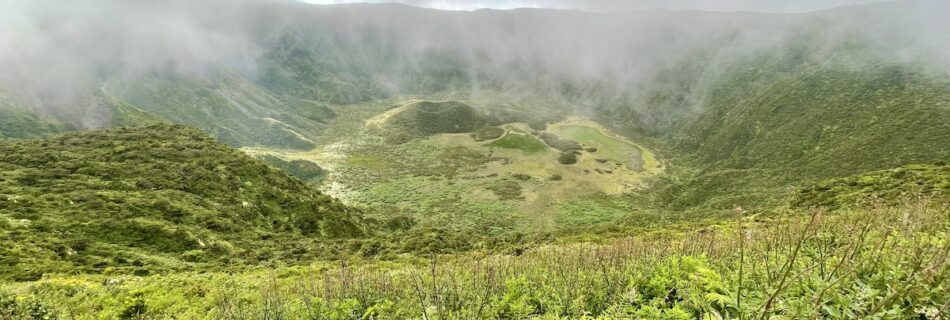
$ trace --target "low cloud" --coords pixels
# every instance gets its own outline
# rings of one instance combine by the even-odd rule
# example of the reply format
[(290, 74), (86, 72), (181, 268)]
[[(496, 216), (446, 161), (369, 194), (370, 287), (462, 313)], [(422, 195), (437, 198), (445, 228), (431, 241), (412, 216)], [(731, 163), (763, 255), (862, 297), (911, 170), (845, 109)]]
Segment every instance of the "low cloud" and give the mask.
[(887, 0), (729, 0), (725, 1), (719, 0), (470, 0), (335, 0), (300, 0), (305, 2), (317, 4), (370, 3), (400, 3), (419, 7), (446, 10), (457, 10), (468, 11), (480, 9), (496, 9), (503, 10), (519, 8), (539, 8), (577, 10), (596, 12), (616, 12), (655, 9), (720, 11), (740, 11), (782, 13), (803, 12), (832, 8), (840, 6), (889, 1)]
[[(65, 1), (0, 1), (0, 70), (0, 89), (25, 99), (21, 103), (29, 105), (41, 113), (51, 115), (65, 113), (77, 118), (83, 118), (74, 111), (86, 112), (101, 81), (109, 75), (119, 73), (176, 72), (189, 73), (200, 72), (211, 65), (226, 65), (239, 69), (253, 68), (257, 50), (240, 18), (243, 12), (244, 1), (191, 1), (183, 0), (161, 1), (127, 1), (111, 0)], [(95, 126), (95, 123), (82, 123), (83, 126)]]
[[(950, 23), (941, 15), (950, 9), (945, 1), (920, 1), (882, 4), (801, 14), (774, 14), (675, 12), (592, 13), (568, 11), (499, 11), (451, 12), (388, 6), (315, 6), (288, 0), (178, 0), (164, 1), (125, 0), (37, 1), (0, 1), (0, 79), (0, 94), (12, 95), (37, 112), (62, 119), (83, 119), (81, 126), (98, 126), (94, 96), (108, 77), (162, 74), (200, 75), (207, 70), (225, 69), (258, 81), (260, 68), (268, 66), (267, 53), (298, 49), (310, 54), (318, 76), (327, 77), (327, 84), (337, 86), (346, 81), (371, 81), (353, 87), (371, 86), (394, 95), (411, 94), (419, 84), (452, 76), (454, 90), (503, 90), (521, 92), (530, 89), (575, 96), (581, 101), (597, 96), (593, 104), (639, 91), (673, 67), (696, 73), (691, 82), (712, 82), (715, 73), (752, 54), (787, 55), (797, 41), (808, 45), (806, 59), (836, 59), (839, 47), (860, 44), (860, 55), (891, 63), (924, 63), (944, 67), (950, 63)], [(853, 3), (857, 1), (722, 1), (702, 0), (664, 1), (470, 1), (404, 0), (409, 4), (428, 7), (466, 9), (459, 6), (568, 8), (595, 11), (621, 11), (651, 7), (757, 11), (750, 5), (772, 3), (772, 10), (783, 11), (781, 4), (796, 3), (820, 7)], [(292, 48), (279, 47), (286, 39), (298, 39)]]

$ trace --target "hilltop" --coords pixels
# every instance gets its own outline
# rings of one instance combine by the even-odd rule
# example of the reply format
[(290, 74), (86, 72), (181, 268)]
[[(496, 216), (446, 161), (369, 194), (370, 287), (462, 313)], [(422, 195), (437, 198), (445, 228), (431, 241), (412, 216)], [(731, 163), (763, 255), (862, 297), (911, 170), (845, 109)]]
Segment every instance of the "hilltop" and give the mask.
[(411, 101), (368, 120), (368, 125), (376, 127), (387, 140), (394, 143), (403, 143), (415, 138), (425, 137), (441, 133), (464, 133), (473, 132), (483, 126), (486, 122), (483, 117), (472, 106), (456, 101)]
[(65, 133), (44, 139), (0, 142), (0, 232), (2, 259), (0, 277), (21, 280), (34, 279), (48, 272), (87, 272), (98, 273), (122, 270), (144, 273), (177, 268), (188, 268), (192, 264), (263, 263), (279, 255), (299, 255), (307, 253), (302, 248), (329, 239), (363, 235), (359, 211), (348, 207), (278, 170), (215, 141), (200, 131), (183, 126), (162, 124), (133, 129), (122, 128), (100, 131)]

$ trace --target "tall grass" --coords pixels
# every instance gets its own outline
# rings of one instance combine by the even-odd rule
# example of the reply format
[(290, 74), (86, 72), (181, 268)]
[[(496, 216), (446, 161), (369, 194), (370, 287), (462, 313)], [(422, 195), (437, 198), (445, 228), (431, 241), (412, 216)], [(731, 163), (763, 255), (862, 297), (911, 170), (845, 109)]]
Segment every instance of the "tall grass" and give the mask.
[[(536, 247), (506, 255), (478, 255), (431, 256), (397, 262), (351, 260), (322, 264), (306, 268), (286, 268), (234, 274), (176, 274), (138, 278), (76, 277), (48, 278), (35, 283), (5, 285), (6, 299), (0, 294), (0, 318), (28, 319), (27, 310), (36, 304), (48, 309), (52, 315), (68, 319), (121, 317), (129, 308), (140, 311), (132, 318), (284, 319), (514, 319), (537, 318), (661, 319), (722, 318), (761, 319), (946, 319), (950, 287), (948, 264), (950, 213), (947, 206), (921, 199), (899, 205), (833, 213), (816, 210), (786, 213), (769, 218), (746, 212), (736, 222), (687, 232), (658, 231), (599, 244), (582, 243)], [(142, 305), (130, 297), (141, 297)]]

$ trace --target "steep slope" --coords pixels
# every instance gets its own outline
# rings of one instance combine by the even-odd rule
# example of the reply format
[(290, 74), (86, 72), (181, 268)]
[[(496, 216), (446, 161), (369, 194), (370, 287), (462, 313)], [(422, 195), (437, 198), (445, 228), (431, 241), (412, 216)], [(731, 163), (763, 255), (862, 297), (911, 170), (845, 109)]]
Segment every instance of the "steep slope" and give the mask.
[(41, 137), (66, 130), (60, 124), (43, 119), (36, 115), (26, 111), (0, 106), (0, 138), (32, 138)]
[(219, 71), (200, 76), (188, 77), (173, 74), (144, 77), (117, 77), (106, 82), (103, 90), (140, 108), (174, 122), (195, 126), (211, 134), (224, 143), (235, 146), (264, 146), (294, 149), (310, 149), (316, 145), (308, 137), (317, 136), (326, 121), (336, 116), (328, 107), (300, 99), (276, 96), (238, 74), (226, 71)]
[(62, 120), (39, 114), (33, 111), (42, 109), (42, 104), (35, 101), (24, 103), (9, 95), (0, 94), (0, 137), (17, 138), (39, 138), (66, 131), (81, 129), (86, 121), (98, 123), (94, 126), (119, 127), (137, 127), (166, 122), (163, 118), (156, 115), (142, 110), (120, 99), (98, 92), (89, 96), (87, 101), (77, 101), (76, 103), (90, 103), (94, 108), (87, 114), (83, 116), (87, 119), (74, 119)]
[(66, 130), (66, 127), (54, 120), (46, 119), (26, 109), (14, 100), (11, 95), (0, 90), (0, 139), (5, 138), (35, 138), (45, 136)]
[(774, 201), (783, 195), (782, 189), (823, 179), (847, 176), (873, 170), (888, 169), (910, 164), (933, 164), (950, 159), (950, 82), (909, 66), (874, 66), (859, 70), (804, 65), (791, 69), (765, 64), (758, 64), (746, 71), (737, 72), (712, 88), (706, 99), (707, 110), (692, 118), (673, 134), (673, 149), (685, 155), (683, 159), (699, 171), (677, 182), (678, 186), (668, 189), (664, 201), (678, 208), (700, 205), (724, 208), (740, 204), (746, 205)]
[(292, 260), (307, 252), (299, 247), (320, 239), (356, 236), (363, 233), (358, 212), (311, 189), (305, 184), (214, 140), (197, 130), (175, 125), (156, 125), (137, 129), (122, 129), (64, 134), (42, 140), (26, 140), (0, 143), (0, 257), (0, 278), (31, 279), (48, 272), (111, 272), (120, 270), (142, 272), (186, 267), (191, 263), (257, 263), (283, 254), (283, 260)]
[(147, 112), (126, 102), (114, 97), (104, 97), (103, 99), (108, 106), (111, 113), (109, 127), (139, 127), (169, 122), (156, 114)]
[(711, 109), (685, 127), (675, 141), (679, 149), (695, 155), (695, 159), (719, 168), (745, 169), (754, 165), (764, 168), (786, 168), (806, 177), (841, 175), (911, 163), (927, 163), (950, 158), (950, 82), (935, 80), (913, 70), (897, 67), (880, 67), (858, 71), (841, 71), (816, 68), (783, 74), (756, 74), (734, 78), (713, 90), (708, 103)]

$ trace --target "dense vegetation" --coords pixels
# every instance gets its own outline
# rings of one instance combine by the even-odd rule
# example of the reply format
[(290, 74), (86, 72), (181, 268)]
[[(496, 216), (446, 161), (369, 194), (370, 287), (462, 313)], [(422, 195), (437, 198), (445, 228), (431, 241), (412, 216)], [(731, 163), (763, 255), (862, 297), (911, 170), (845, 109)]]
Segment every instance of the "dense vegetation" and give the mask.
[[(187, 318), (206, 319), (579, 319), (816, 319), (944, 319), (950, 310), (950, 82), (942, 70), (915, 61), (910, 53), (863, 38), (863, 23), (837, 23), (823, 13), (782, 15), (682, 13), (608, 14), (523, 10), (514, 11), (446, 12), (387, 5), (306, 7), (301, 2), (251, 2), (248, 41), (255, 57), (238, 66), (224, 62), (196, 70), (122, 70), (116, 66), (99, 66), (79, 100), (65, 102), (26, 90), (0, 96), (0, 319), (115, 319)], [(842, 9), (842, 21), (867, 21), (904, 3)], [(605, 48), (590, 32), (653, 30), (651, 36), (623, 33)], [(693, 33), (667, 17), (689, 17), (709, 33)], [(474, 27), (503, 26), (492, 38), (468, 37)], [(561, 38), (576, 41), (568, 47), (522, 46)], [(751, 27), (781, 39), (775, 44), (745, 32)], [(656, 28), (618, 28), (621, 19)], [(68, 130), (98, 127), (112, 128), (81, 133)]]
[(357, 211), (315, 191), (300, 181), (215, 141), (199, 131), (176, 125), (155, 125), (140, 129), (126, 129), (62, 134), (48, 139), (4, 142), (0, 145), (0, 217), (0, 274), (4, 279), (31, 280), (49, 272), (108, 272), (120, 269), (145, 274), (154, 270), (189, 267), (189, 263), (265, 262), (279, 255), (300, 255), (306, 251), (300, 248), (320, 243), (320, 239), (355, 236), (363, 234)]
[(784, 73), (741, 73), (723, 83), (709, 95), (710, 110), (688, 124), (676, 140), (678, 148), (693, 155), (697, 161), (710, 164), (712, 168), (735, 169), (741, 170), (752, 168), (787, 170), (790, 174), (803, 178), (853, 174), (868, 170), (888, 168), (910, 163), (931, 163), (950, 159), (950, 149), (942, 148), (950, 138), (950, 83), (934, 79), (913, 69), (894, 67), (869, 68), (858, 71), (842, 71), (807, 67), (802, 70)]
[(670, 140), (662, 139), (659, 144), (671, 143), (669, 155), (681, 166), (693, 170), (673, 173), (660, 189), (661, 201), (674, 209), (701, 208), (727, 209), (737, 204), (770, 206), (782, 203), (788, 186), (803, 187), (825, 179), (838, 178), (910, 164), (938, 164), (950, 158), (950, 84), (913, 68), (905, 67), (874, 67), (847, 71), (803, 65), (792, 67), (762, 63), (762, 67), (737, 72), (714, 87), (708, 96), (708, 109), (684, 123)]
[(686, 231), (657, 230), (626, 238), (596, 243), (549, 246), (517, 250), (505, 255), (472, 254), (410, 258), (392, 262), (350, 260), (292, 268), (260, 270), (238, 274), (220, 273), (185, 273), (141, 278), (98, 276), (53, 277), (30, 283), (0, 286), (0, 315), (17, 318), (142, 318), (185, 317), (199, 319), (267, 319), (290, 318), (323, 319), (395, 319), (416, 318), (439, 319), (684, 319), (707, 318), (938, 319), (946, 310), (950, 285), (948, 210), (922, 201), (892, 208), (864, 209), (829, 215), (819, 212), (786, 214), (783, 218), (767, 218), (740, 211), (733, 222)]
[(792, 204), (801, 207), (823, 207), (833, 209), (859, 206), (878, 201), (882, 201), (888, 204), (895, 204), (898, 200), (911, 195), (940, 198), (950, 196), (950, 165), (909, 165), (893, 169), (874, 171), (858, 175), (821, 181), (811, 186), (799, 189), (792, 200)]

